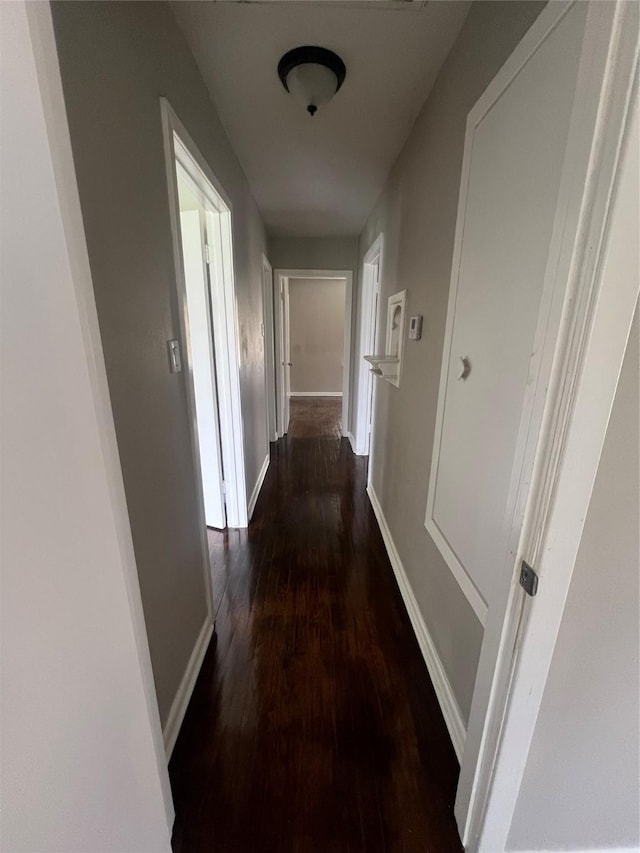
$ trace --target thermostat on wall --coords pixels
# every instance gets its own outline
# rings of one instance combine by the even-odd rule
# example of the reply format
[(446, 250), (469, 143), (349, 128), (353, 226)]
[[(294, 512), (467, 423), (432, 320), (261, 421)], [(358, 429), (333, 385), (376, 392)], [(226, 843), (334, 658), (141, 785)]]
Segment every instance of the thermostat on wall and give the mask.
[(416, 315), (411, 317), (410, 316), (409, 329), (409, 340), (420, 340), (422, 333), (423, 315)]

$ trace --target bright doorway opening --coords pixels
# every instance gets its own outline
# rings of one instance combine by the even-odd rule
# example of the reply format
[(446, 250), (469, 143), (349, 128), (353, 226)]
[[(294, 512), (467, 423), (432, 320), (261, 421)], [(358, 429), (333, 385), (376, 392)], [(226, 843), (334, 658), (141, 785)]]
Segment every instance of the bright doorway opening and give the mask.
[(342, 434), (347, 435), (349, 419), (350, 356), (351, 348), (352, 284), (352, 271), (318, 270), (275, 270), (276, 328), (277, 432), (280, 437), (288, 432), (290, 413), (290, 398), (319, 397), (342, 398)]
[[(209, 575), (209, 563), (206, 528), (247, 527), (248, 519), (240, 396), (239, 355), (233, 261), (231, 204), (199, 151), (167, 101), (162, 99), (162, 108), (176, 278), (176, 299), (182, 340), (169, 342), (169, 352), (173, 370), (184, 372), (195, 474), (200, 486), (199, 503), (201, 511), (203, 538), (203, 559)], [(179, 356), (176, 364), (174, 350), (177, 343)]]
[(380, 337), (380, 298), (384, 237), (380, 233), (364, 256), (362, 270), (362, 296), (360, 318), (360, 344), (357, 368), (357, 395), (352, 444), (354, 451), (357, 455), (369, 456), (372, 452), (376, 384), (368, 363), (364, 360), (364, 356), (379, 351)]
[(187, 344), (193, 384), (196, 415), (196, 427), (203, 492), (206, 526), (221, 529), (226, 528), (226, 515), (216, 368), (213, 333), (209, 266), (210, 260), (210, 210), (205, 196), (183, 167), (176, 162), (177, 171), (183, 270), (186, 289)]

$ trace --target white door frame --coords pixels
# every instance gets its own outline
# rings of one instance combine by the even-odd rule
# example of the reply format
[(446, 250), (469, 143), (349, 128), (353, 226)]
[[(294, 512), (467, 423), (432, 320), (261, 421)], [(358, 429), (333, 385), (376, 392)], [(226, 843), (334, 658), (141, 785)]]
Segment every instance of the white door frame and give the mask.
[(267, 442), (274, 442), (278, 439), (277, 424), (276, 401), (275, 362), (275, 333), (274, 310), (274, 287), (273, 268), (263, 253), (262, 258), (262, 274), (263, 324), (262, 328), (263, 336), (266, 406), (267, 428)]
[(289, 294), (288, 285), (289, 279), (316, 279), (345, 280), (345, 302), (344, 325), (342, 410), (342, 435), (347, 437), (350, 411), (351, 336), (353, 287), (353, 273), (349, 270), (324, 270), (276, 269), (274, 273), (275, 297), (278, 303), (278, 308), (275, 312), (276, 322), (276, 373), (278, 381), (278, 436), (284, 435), (288, 428), (288, 402), (290, 394), (290, 346), (289, 323)]
[(282, 438), (288, 432), (289, 416), (290, 376), (289, 349), (288, 345), (289, 339), (288, 324), (289, 312), (288, 301), (289, 297), (288, 286), (288, 280), (286, 276), (281, 277), (278, 270), (274, 271), (274, 326), (275, 348), (276, 402), (276, 420), (278, 437)]
[(198, 444), (194, 386), (188, 348), (188, 319), (185, 312), (186, 292), (182, 262), (179, 203), (175, 162), (179, 162), (198, 186), (214, 213), (206, 214), (214, 260), (209, 267), (214, 344), (220, 413), (220, 430), (228, 526), (241, 528), (248, 526), (248, 513), (245, 476), (243, 427), (240, 396), (239, 355), (239, 338), (237, 321), (232, 240), (232, 208), (231, 203), (186, 129), (167, 100), (160, 98), (176, 283), (176, 307), (181, 333), (182, 354), (189, 416), (194, 473), (196, 478), (202, 554), (209, 600), (211, 596), (210, 569)]
[[(554, 260), (548, 273), (555, 280), (549, 312), (550, 328), (539, 356), (550, 364), (548, 389), (539, 389), (535, 403), (540, 430), (522, 453), (531, 456), (530, 475), (519, 485), (518, 504), (521, 526), (504, 606), (488, 613), (463, 757), (455, 810), (466, 851), (504, 852), (563, 612), (638, 295), (637, 233), (632, 226), (621, 240), (609, 227), (613, 203), (629, 192), (637, 221), (637, 180), (618, 181), (625, 133), (638, 54), (637, 5), (619, 3), (591, 4), (588, 13), (552, 245)], [(572, 4), (555, 2), (546, 7), (469, 116), (468, 133), (477, 111), (491, 103)], [(523, 558), (538, 571), (540, 586), (536, 598), (526, 596), (517, 582)], [(470, 167), (466, 148), (463, 181)]]
[(372, 449), (375, 399), (375, 382), (369, 364), (364, 361), (364, 356), (375, 354), (380, 338), (380, 295), (382, 287), (382, 267), (384, 255), (384, 234), (380, 232), (364, 255), (361, 274), (362, 280), (362, 292), (360, 322), (360, 345), (358, 362), (354, 373), (357, 377), (357, 407), (352, 447), (355, 454), (365, 456), (370, 455)]

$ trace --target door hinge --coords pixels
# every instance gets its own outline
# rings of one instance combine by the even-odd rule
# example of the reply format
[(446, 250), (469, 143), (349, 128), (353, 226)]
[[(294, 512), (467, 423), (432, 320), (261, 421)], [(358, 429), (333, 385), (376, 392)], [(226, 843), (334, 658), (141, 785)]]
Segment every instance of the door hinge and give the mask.
[(226, 497), (227, 491), (227, 484), (223, 479), (222, 484), (222, 492)]
[(204, 248), (205, 258), (206, 263), (209, 265), (211, 264), (211, 253), (209, 244), (205, 244)]
[(521, 566), (520, 578), (519, 580), (520, 584), (527, 594), (531, 596), (535, 596), (537, 592), (539, 579), (536, 572), (527, 562), (523, 560)]

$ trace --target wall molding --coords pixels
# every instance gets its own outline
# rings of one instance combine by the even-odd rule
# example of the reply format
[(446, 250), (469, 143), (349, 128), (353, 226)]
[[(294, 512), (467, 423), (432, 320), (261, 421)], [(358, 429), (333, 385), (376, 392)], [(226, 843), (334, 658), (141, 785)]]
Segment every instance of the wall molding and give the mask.
[(407, 575), (400, 558), (382, 509), (372, 484), (368, 484), (367, 491), (387, 552), (392, 567), (417, 640), (434, 687), (458, 760), (461, 761), (466, 737), (466, 727), (451, 685), (447, 677), (446, 672), (427, 627), (412, 589)]
[(608, 848), (599, 847), (597, 848), (579, 848), (568, 850), (564, 848), (560, 849), (560, 848), (540, 850), (520, 851), (513, 851), (513, 853), (637, 853), (638, 849), (637, 847), (622, 847)]
[(257, 480), (248, 502), (248, 520), (251, 520), (255, 507), (260, 492), (270, 464), (270, 454), (268, 452), (265, 458), (260, 471), (258, 475)]
[(343, 392), (341, 391), (334, 392), (320, 391), (304, 392), (294, 391), (290, 391), (288, 396), (291, 398), (300, 397), (343, 397)]
[(167, 761), (170, 759), (174, 747), (206, 652), (213, 633), (213, 622), (210, 615), (208, 614), (194, 646), (182, 679), (170, 709), (166, 724), (163, 729), (163, 736)]
[(363, 448), (358, 446), (356, 438), (352, 432), (348, 432), (346, 435), (350, 442), (353, 453), (358, 456), (367, 456), (370, 454), (363, 449)]

